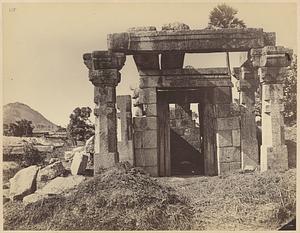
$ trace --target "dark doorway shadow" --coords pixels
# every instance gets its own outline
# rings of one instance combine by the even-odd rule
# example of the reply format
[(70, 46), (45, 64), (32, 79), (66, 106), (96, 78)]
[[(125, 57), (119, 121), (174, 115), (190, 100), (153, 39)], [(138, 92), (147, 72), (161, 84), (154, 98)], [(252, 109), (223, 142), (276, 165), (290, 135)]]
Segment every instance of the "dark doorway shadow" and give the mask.
[(184, 139), (175, 132), (174, 130), (170, 129), (170, 138), (171, 170), (171, 174), (174, 175), (204, 175), (204, 156), (196, 149)]

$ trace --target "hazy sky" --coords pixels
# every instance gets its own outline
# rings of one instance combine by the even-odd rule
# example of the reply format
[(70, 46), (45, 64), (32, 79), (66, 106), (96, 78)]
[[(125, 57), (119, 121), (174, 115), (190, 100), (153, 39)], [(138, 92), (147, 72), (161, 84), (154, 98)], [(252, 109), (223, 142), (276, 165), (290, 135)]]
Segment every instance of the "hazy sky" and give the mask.
[[(69, 120), (69, 115), (76, 106), (89, 106), (93, 108), (93, 86), (88, 80), (87, 69), (83, 63), (82, 54), (96, 50), (107, 50), (106, 43), (107, 34), (126, 31), (129, 27), (153, 25), (159, 30), (163, 24), (176, 21), (188, 24), (191, 29), (200, 29), (207, 26), (209, 12), (217, 3), (198, 3), (46, 3), (27, 3), (19, 4), (7, 3), (3, 5), (3, 45), (4, 51), (3, 58), (4, 62), (3, 66), (4, 74), (3, 82), (4, 94), (3, 99), (5, 104), (18, 101), (27, 104), (34, 109), (39, 111), (52, 122), (65, 126)], [(296, 36), (297, 32), (296, 17), (297, 10), (296, 3), (233, 3), (229, 4), (239, 10), (238, 17), (244, 20), (248, 27), (262, 28), (267, 32), (276, 32), (277, 40), (277, 45), (282, 45), (296, 50)], [(192, 65), (196, 67), (218, 67), (225, 66), (225, 54), (187, 54), (184, 65)], [(138, 74), (131, 56), (127, 56), (126, 63), (122, 70), (122, 80), (117, 89), (118, 94), (130, 94), (129, 86), (138, 86)], [(231, 54), (232, 66), (239, 66), (239, 54)]]

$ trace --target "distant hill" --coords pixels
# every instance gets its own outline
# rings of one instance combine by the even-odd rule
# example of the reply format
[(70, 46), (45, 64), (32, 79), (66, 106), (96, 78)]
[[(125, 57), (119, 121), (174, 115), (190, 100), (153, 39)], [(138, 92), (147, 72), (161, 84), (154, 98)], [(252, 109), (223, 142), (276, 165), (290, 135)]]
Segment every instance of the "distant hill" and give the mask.
[(42, 114), (35, 110), (31, 108), (27, 105), (22, 103), (16, 102), (14, 103), (10, 103), (3, 106), (3, 123), (6, 124), (12, 123), (18, 120), (25, 119), (31, 121), (32, 121), (32, 125), (34, 126), (34, 132), (45, 131), (56, 131), (58, 126), (46, 119)]

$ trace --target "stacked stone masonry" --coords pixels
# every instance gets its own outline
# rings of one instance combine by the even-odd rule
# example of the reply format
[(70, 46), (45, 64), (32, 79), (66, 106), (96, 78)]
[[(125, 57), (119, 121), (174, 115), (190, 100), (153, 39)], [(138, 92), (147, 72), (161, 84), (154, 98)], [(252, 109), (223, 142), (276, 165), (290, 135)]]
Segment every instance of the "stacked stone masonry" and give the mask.
[[(95, 161), (94, 174), (99, 173), (103, 169), (110, 167), (120, 160), (128, 160), (136, 166), (141, 167), (154, 176), (171, 176), (170, 129), (180, 123), (171, 116), (170, 122), (169, 103), (184, 103), (183, 97), (188, 99), (188, 103), (199, 103), (199, 115), (203, 122), (200, 126), (200, 132), (204, 145), (204, 169), (206, 175), (215, 175), (244, 168), (249, 165), (260, 168), (262, 172), (268, 169), (286, 169), (288, 165), (286, 144), (284, 144), (283, 105), (282, 101), (283, 95), (282, 79), (286, 68), (291, 62), (292, 50), (280, 46), (276, 46), (275, 33), (265, 32), (261, 29), (250, 28), (244, 29), (218, 29), (190, 30), (186, 24), (170, 24), (164, 26), (162, 31), (158, 31), (154, 26), (133, 28), (123, 33), (108, 34), (108, 51), (97, 51), (83, 55), (84, 62), (89, 70), (89, 79), (95, 87), (94, 101), (95, 105)], [(239, 103), (232, 103), (232, 84), (226, 68), (205, 69), (183, 68), (185, 53), (237, 52), (235, 51), (248, 51), (248, 59), (235, 73), (238, 78)], [(130, 96), (116, 98), (116, 87), (121, 79), (120, 70), (125, 62), (126, 55), (133, 55), (140, 77), (140, 84), (135, 106), (140, 108), (139, 114), (132, 119)], [(257, 141), (254, 109), (255, 99), (255, 92), (259, 87), (262, 91), (262, 144), (259, 150)], [(117, 120), (116, 101), (120, 112), (122, 143), (117, 144)], [(177, 92), (183, 94), (173, 95)]]

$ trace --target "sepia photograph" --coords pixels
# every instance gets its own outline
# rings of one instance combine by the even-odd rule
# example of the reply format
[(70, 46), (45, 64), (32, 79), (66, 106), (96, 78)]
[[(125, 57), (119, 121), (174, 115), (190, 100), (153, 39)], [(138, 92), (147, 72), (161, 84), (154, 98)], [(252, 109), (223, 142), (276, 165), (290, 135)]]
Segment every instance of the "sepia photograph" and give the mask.
[(296, 231), (297, 103), (297, 13), (299, 5), (298, 1), (140, 1), (68, 1), (2, 2), (2, 103), (1, 107), (2, 183), (2, 230), (7, 231), (238, 231)]

